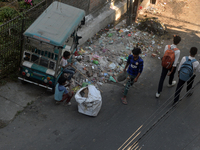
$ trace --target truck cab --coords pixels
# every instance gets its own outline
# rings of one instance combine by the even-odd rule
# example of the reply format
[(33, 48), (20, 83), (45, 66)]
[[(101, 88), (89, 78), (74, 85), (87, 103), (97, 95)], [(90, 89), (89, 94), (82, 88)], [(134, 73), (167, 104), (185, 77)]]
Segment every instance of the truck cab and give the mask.
[(85, 11), (63, 3), (55, 1), (37, 18), (34, 22), (24, 33), (24, 40), (22, 56), (20, 68), (20, 76), (17, 78), (22, 81), (22, 83), (28, 82), (51, 90), (54, 92), (55, 86), (59, 77), (61, 76), (63, 70), (60, 63), (62, 56), (64, 50), (68, 50), (73, 54), (77, 49), (78, 41), (80, 37), (77, 34), (77, 29), (84, 25), (85, 17)]

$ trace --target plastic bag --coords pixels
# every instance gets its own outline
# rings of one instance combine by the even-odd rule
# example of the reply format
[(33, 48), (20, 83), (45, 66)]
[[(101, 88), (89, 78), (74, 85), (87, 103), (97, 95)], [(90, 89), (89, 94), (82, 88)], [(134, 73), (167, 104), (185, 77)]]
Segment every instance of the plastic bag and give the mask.
[(77, 62), (75, 62), (75, 65), (73, 66), (75, 66), (77, 70), (81, 71), (81, 73), (84, 73), (84, 67), (81, 63)]
[(108, 62), (106, 58), (104, 57), (99, 57), (99, 62), (100, 66), (105, 67), (107, 67)]
[(114, 70), (116, 67), (115, 63), (111, 63), (109, 66), (109, 68)]
[[(75, 97), (76, 101), (78, 104), (78, 112), (86, 115), (93, 116), (97, 116), (101, 108), (102, 104), (102, 99), (99, 89), (98, 91), (94, 85), (89, 85), (86, 87), (84, 87), (79, 90), (76, 94)], [(88, 97), (86, 98), (87, 97), (82, 97), (80, 93), (81, 93), (81, 91), (85, 89), (88, 88)]]

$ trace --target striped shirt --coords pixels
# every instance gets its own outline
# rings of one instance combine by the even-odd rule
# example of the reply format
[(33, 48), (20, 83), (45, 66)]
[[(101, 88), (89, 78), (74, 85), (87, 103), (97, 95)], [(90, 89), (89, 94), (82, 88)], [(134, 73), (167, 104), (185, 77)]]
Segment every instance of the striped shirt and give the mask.
[(142, 73), (143, 69), (143, 61), (140, 56), (137, 60), (134, 60), (134, 59), (133, 55), (129, 55), (127, 62), (129, 65), (127, 72), (131, 75), (136, 76), (139, 74), (137, 73)]

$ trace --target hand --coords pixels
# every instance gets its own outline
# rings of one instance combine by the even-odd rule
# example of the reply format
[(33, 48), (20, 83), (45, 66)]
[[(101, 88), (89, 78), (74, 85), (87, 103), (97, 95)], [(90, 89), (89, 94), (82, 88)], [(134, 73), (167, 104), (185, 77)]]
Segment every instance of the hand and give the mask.
[(169, 76), (171, 75), (171, 72), (170, 72), (166, 75)]
[(135, 77), (134, 82), (137, 82), (138, 78), (136, 78)]
[(126, 72), (126, 69), (122, 70), (125, 72)]

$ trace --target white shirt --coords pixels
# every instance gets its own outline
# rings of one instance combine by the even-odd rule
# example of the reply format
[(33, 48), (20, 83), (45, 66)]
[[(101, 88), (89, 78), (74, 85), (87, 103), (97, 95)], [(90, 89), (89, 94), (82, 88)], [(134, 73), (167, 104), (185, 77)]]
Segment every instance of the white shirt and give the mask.
[[(177, 65), (180, 54), (180, 50), (173, 51), (175, 52), (175, 59), (173, 65), (173, 67), (176, 67)], [(171, 49), (177, 48), (177, 46), (173, 44), (169, 46), (171, 46)], [(168, 45), (166, 45), (164, 50), (164, 54), (167, 49), (168, 51)]]
[(62, 58), (60, 62), (60, 65), (63, 67), (65, 67), (68, 63), (66, 59)]
[[(200, 72), (200, 66), (198, 61), (194, 61), (196, 62), (193, 62), (193, 68), (194, 72)], [(178, 68), (178, 70), (179, 72), (182, 65), (186, 60), (186, 56), (184, 56), (181, 61)], [(190, 61), (191, 60), (196, 58), (194, 57), (189, 56)]]

